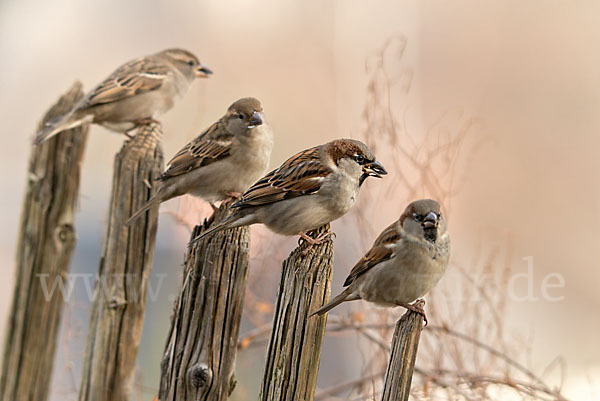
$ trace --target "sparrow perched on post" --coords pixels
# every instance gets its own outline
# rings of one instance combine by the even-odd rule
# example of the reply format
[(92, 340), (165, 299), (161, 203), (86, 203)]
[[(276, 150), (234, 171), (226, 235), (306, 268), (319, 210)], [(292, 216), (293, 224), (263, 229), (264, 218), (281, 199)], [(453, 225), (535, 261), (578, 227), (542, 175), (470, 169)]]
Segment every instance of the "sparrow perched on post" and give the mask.
[(239, 99), (230, 106), (225, 115), (189, 143), (176, 154), (169, 163), (165, 171), (158, 179), (158, 189), (149, 201), (139, 210), (130, 217), (126, 224), (128, 225), (154, 205), (184, 194), (192, 194), (212, 203), (230, 197), (238, 197), (264, 174), (268, 167), (273, 146), (273, 135), (270, 128), (263, 120), (263, 109), (259, 100), (251, 97)]
[(68, 113), (51, 122), (41, 131), (37, 133), (34, 141), (36, 145), (61, 132), (88, 123), (96, 123), (114, 131), (122, 133), (132, 129), (144, 121), (154, 118), (172, 108), (176, 101), (184, 95), (196, 77), (207, 77), (213, 72), (201, 63), (195, 55), (185, 49), (168, 49), (158, 53), (131, 61), (121, 66), (90, 92)]
[(361, 299), (385, 306), (401, 306), (422, 314), (427, 322), (422, 306), (410, 304), (430, 291), (438, 282), (447, 268), (450, 254), (450, 240), (445, 221), (440, 210), (440, 206), (435, 200), (425, 199), (410, 203), (398, 220), (383, 231), (375, 241), (372, 247), (352, 269), (344, 284), (347, 288), (327, 304), (311, 315), (322, 315), (343, 302)]
[(332, 234), (328, 233), (316, 239), (310, 238), (306, 233), (343, 216), (354, 204), (358, 196), (360, 188), (365, 179), (370, 176), (380, 177), (387, 173), (368, 147), (361, 142), (349, 139), (338, 139), (325, 144), (302, 151), (290, 158), (277, 168), (258, 181), (243, 194), (241, 199), (231, 206), (234, 211), (223, 221), (201, 234), (195, 241), (220, 230), (259, 223), (264, 224), (274, 232), (285, 235), (299, 235), (310, 244), (320, 243)]

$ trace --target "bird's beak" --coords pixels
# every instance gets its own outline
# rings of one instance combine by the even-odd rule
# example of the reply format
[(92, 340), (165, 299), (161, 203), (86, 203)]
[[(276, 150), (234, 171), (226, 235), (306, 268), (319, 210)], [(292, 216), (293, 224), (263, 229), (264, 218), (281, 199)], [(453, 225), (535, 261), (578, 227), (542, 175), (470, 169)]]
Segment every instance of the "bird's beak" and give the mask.
[(423, 220), (423, 227), (426, 228), (437, 227), (438, 223), (438, 216), (437, 214), (433, 212), (429, 212), (425, 217)]
[(206, 78), (213, 73), (208, 67), (201, 65), (199, 66), (198, 66), (195, 72), (196, 77), (201, 78)]
[(249, 123), (248, 128), (253, 128), (262, 124), (264, 122), (260, 113), (255, 111), (250, 118), (248, 122)]
[(369, 176), (378, 177), (378, 178), (382, 178), (382, 176), (387, 174), (387, 172), (381, 163), (376, 160), (375, 161), (367, 164), (363, 165), (363, 172)]

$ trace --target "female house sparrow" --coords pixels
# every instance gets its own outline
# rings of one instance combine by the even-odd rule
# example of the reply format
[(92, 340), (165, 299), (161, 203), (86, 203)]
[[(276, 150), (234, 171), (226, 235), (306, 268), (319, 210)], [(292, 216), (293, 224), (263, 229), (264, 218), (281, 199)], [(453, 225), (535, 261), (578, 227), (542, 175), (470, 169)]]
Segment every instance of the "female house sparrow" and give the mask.
[(408, 304), (429, 292), (438, 282), (447, 268), (450, 254), (450, 240), (445, 221), (440, 211), (440, 205), (434, 200), (427, 199), (415, 201), (409, 204), (399, 219), (383, 231), (375, 241), (372, 247), (352, 269), (344, 284), (347, 288), (343, 292), (313, 314), (322, 315), (343, 302), (361, 299), (385, 306), (401, 306), (425, 315), (422, 306)]
[(158, 179), (160, 183), (156, 193), (144, 206), (130, 217), (126, 224), (128, 225), (154, 205), (184, 194), (192, 194), (212, 203), (230, 197), (240, 197), (245, 190), (264, 174), (268, 166), (273, 146), (273, 135), (269, 126), (263, 123), (263, 109), (259, 100), (250, 97), (238, 100), (230, 106), (224, 116), (179, 151), (168, 164), (166, 170)]
[(133, 128), (144, 120), (151, 119), (171, 109), (176, 101), (186, 93), (196, 77), (206, 77), (213, 72), (201, 64), (195, 55), (185, 49), (168, 49), (158, 53), (131, 61), (121, 66), (90, 92), (67, 114), (58, 118), (37, 134), (34, 141), (36, 145), (61, 132), (88, 123), (95, 123), (118, 132), (125, 132)]
[(285, 235), (299, 235), (310, 244), (320, 243), (332, 233), (327, 233), (321, 238), (313, 239), (305, 233), (313, 230), (344, 215), (353, 205), (358, 196), (361, 185), (368, 176), (380, 177), (387, 173), (366, 145), (356, 140), (338, 139), (317, 147), (310, 148), (295, 155), (257, 182), (243, 194), (242, 198), (231, 206), (235, 211), (221, 222), (197, 237), (196, 241), (208, 235), (220, 230), (258, 223), (264, 224), (274, 232)]

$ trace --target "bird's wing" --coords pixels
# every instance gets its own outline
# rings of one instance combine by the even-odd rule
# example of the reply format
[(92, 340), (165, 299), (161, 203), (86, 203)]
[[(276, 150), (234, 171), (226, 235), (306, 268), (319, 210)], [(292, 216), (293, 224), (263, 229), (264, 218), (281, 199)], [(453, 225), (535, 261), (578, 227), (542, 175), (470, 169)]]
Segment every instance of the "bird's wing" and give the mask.
[(186, 173), (193, 170), (210, 164), (227, 157), (230, 155), (233, 139), (233, 135), (228, 132), (224, 127), (221, 121), (218, 121), (189, 143), (183, 148), (170, 160), (165, 171), (158, 179), (163, 180)]
[(120, 67), (94, 89), (90, 93), (78, 108), (81, 109), (118, 101), (131, 96), (136, 95), (155, 90), (161, 87), (165, 79), (169, 74), (169, 67), (152, 57), (144, 57), (125, 64)]
[(366, 272), (374, 266), (386, 260), (390, 259), (393, 255), (393, 249), (389, 246), (396, 243), (402, 239), (402, 233), (397, 230), (397, 221), (384, 230), (375, 241), (372, 247), (356, 264), (352, 269), (343, 286), (348, 286), (353, 282), (361, 275)]
[(292, 157), (285, 162), (277, 169), (269, 173), (246, 191), (241, 200), (232, 205), (232, 207), (243, 208), (268, 204), (283, 200), (305, 195), (314, 194), (321, 188), (322, 181), (331, 173), (331, 169), (323, 164), (319, 157), (321, 151), (320, 147), (314, 147), (301, 152)]

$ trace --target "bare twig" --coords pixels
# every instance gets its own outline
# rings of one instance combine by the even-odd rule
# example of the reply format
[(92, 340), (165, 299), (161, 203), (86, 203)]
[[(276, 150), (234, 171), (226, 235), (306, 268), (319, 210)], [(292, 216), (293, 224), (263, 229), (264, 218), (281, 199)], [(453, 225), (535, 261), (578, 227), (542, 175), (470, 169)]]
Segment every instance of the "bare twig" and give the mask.
[(380, 372), (370, 375), (364, 376), (360, 378), (347, 382), (342, 383), (331, 387), (326, 389), (321, 390), (315, 394), (314, 401), (319, 401), (324, 400), (328, 397), (340, 394), (341, 393), (359, 387), (366, 382), (370, 382), (374, 380), (383, 378), (386, 372), (381, 370)]

